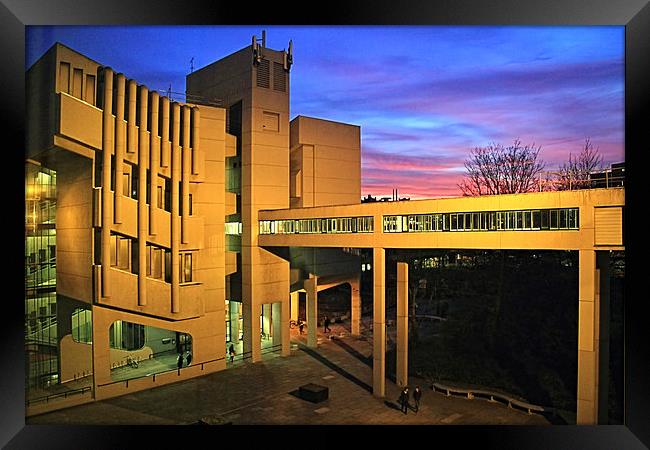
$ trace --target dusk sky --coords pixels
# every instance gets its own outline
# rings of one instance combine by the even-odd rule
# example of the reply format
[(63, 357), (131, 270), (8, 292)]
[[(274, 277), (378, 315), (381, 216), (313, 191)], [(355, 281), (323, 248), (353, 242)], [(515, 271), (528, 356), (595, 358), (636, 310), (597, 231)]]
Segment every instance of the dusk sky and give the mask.
[(362, 195), (390, 196), (393, 188), (411, 199), (461, 195), (458, 185), (466, 171), (463, 164), (472, 148), (496, 142), (506, 145), (518, 138), (525, 144), (541, 146), (540, 158), (546, 163), (546, 170), (554, 170), (572, 154), (578, 154), (587, 138), (599, 149), (606, 165), (624, 160), (624, 26), (541, 27), (449, 26), (369, 26), (357, 27), (295, 26), (219, 26), (133, 27), (31, 26), (27, 28), (26, 64), (30, 66), (57, 41), (155, 90), (183, 92), (192, 57), (195, 71), (250, 44), (253, 34), (261, 38), (261, 29), (266, 30), (267, 46), (277, 50), (287, 49), (289, 40), (293, 40), (294, 62), (291, 72), (291, 116), (304, 115), (361, 125)]

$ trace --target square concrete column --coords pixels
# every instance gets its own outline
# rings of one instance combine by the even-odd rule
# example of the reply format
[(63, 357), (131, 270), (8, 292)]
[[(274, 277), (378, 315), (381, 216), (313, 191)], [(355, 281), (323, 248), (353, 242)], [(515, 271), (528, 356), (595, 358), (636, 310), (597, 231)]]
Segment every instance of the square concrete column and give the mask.
[(408, 385), (408, 263), (398, 262), (397, 265), (397, 337), (396, 348), (397, 358), (396, 379), (398, 386), (402, 387)]
[(350, 281), (351, 291), (351, 334), (355, 336), (360, 335), (361, 311), (360, 281), (360, 274), (356, 274)]
[(280, 329), (281, 341), (281, 356), (290, 356), (290, 327), (289, 323), (290, 317), (290, 307), (288, 299), (286, 300), (280, 303), (279, 306), (280, 314), (279, 318), (281, 319)]
[(300, 292), (296, 291), (291, 293), (290, 294), (290, 307), (291, 315), (290, 320), (298, 321), (299, 305), (299, 293)]
[(307, 293), (306, 315), (307, 329), (307, 344), (309, 348), (317, 348), (317, 330), (318, 326), (317, 319), (317, 277), (310, 274), (310, 278), (304, 281), (304, 287)]
[(272, 305), (267, 303), (262, 305), (262, 313), (263, 317), (262, 322), (262, 331), (267, 339), (271, 334), (271, 319)]
[(596, 266), (596, 252), (592, 250), (579, 250), (579, 291), (578, 358), (577, 403), (577, 415), (576, 422), (580, 425), (597, 425), (598, 413), (598, 389), (599, 361), (598, 334), (599, 312), (600, 307), (598, 294), (600, 281)]
[(261, 360), (260, 318), (259, 317), (260, 312), (258, 304), (254, 308), (251, 302), (242, 302), (243, 330), (243, 346), (244, 358), (249, 358), (250, 356), (252, 362), (257, 362)]
[(232, 301), (231, 300), (229, 304), (230, 312), (230, 320), (231, 338), (231, 342), (238, 343), (239, 339), (239, 317), (240, 303)]
[(385, 359), (386, 339), (385, 316), (385, 249), (381, 248), (374, 248), (373, 251), (373, 394), (377, 397), (385, 397)]
[(597, 265), (597, 270), (600, 275), (598, 295), (598, 299), (600, 306), (599, 320), (598, 333), (599, 376), (598, 403), (598, 424), (608, 424), (609, 420), (609, 389), (610, 375), (609, 371), (610, 353), (610, 321), (611, 317), (610, 312), (610, 255), (609, 251), (596, 251)]
[(281, 315), (282, 307), (282, 302), (276, 302), (271, 305), (271, 318), (272, 338), (273, 346), (281, 345), (282, 339), (281, 333), (282, 325), (282, 319)]

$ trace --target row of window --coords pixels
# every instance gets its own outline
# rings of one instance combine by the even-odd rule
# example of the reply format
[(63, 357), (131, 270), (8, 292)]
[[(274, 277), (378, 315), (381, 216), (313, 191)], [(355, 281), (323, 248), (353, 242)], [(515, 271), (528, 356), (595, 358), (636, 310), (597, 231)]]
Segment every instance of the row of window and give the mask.
[[(137, 239), (133, 239), (112, 232), (110, 237), (111, 259), (111, 266), (123, 270), (138, 274), (138, 250)], [(171, 284), (171, 250), (151, 244), (147, 243), (146, 248), (146, 276), (152, 278), (159, 279)], [(179, 254), (180, 264), (180, 283), (188, 283), (193, 281), (192, 276), (192, 252), (184, 252)]]
[(383, 231), (388, 233), (397, 232), (467, 231), (497, 231), (520, 230), (563, 230), (579, 228), (579, 208), (565, 208), (559, 209), (508, 211), (430, 214), (383, 216)]
[(329, 218), (302, 219), (272, 220), (260, 221), (259, 234), (317, 234), (324, 233), (328, 234), (339, 233), (369, 233), (373, 232), (373, 217), (367, 217)]

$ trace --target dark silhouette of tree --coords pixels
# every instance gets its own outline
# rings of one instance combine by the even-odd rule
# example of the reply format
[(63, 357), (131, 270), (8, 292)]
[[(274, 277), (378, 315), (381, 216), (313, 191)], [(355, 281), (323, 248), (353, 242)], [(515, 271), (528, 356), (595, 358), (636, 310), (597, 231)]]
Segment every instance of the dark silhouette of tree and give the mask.
[(594, 148), (589, 138), (587, 138), (581, 152), (576, 156), (569, 154), (569, 160), (560, 166), (555, 183), (555, 188), (558, 190), (583, 189), (590, 187), (590, 174), (595, 171), (603, 169), (603, 157), (598, 153), (598, 148)]
[(464, 196), (473, 196), (518, 193), (535, 191), (539, 189), (538, 177), (544, 167), (544, 162), (538, 159), (540, 148), (533, 145), (522, 145), (520, 140), (516, 139), (512, 145), (506, 147), (501, 144), (491, 144), (485, 147), (477, 147), (470, 151), (469, 157), (464, 164), (467, 171), (465, 179), (458, 185)]

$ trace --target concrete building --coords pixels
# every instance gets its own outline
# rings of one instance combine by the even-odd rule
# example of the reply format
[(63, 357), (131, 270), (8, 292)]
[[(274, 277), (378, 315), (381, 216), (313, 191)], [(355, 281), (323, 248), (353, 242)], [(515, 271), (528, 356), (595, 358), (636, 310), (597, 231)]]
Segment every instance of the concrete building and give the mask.
[[(28, 113), (26, 192), (26, 284), (27, 414), (115, 396), (227, 369), (226, 349), (232, 344), (239, 358), (259, 362), (267, 351), (290, 355), (289, 321), (296, 320), (299, 292), (306, 293), (308, 346), (317, 347), (318, 291), (343, 283), (351, 284), (351, 333), (359, 334), (361, 311), (358, 254), (348, 249), (371, 248), (373, 256), (373, 393), (381, 398), (385, 392), (385, 249), (437, 248), (448, 249), (559, 249), (579, 251), (580, 267), (578, 375), (578, 423), (598, 423), (599, 394), (599, 345), (603, 273), (609, 250), (624, 250), (622, 227), (624, 188), (361, 204), (360, 127), (302, 116), (289, 120), (291, 51), (274, 51), (254, 37), (252, 44), (187, 76), (187, 103), (175, 101), (62, 45), (55, 45), (27, 71)], [(408, 263), (398, 263), (397, 382), (403, 385), (408, 378)], [(54, 391), (65, 385), (65, 398)]]

